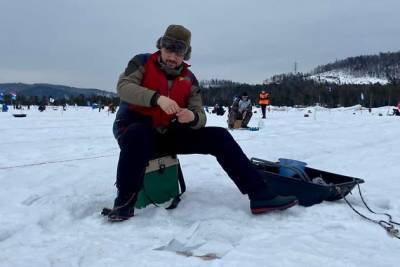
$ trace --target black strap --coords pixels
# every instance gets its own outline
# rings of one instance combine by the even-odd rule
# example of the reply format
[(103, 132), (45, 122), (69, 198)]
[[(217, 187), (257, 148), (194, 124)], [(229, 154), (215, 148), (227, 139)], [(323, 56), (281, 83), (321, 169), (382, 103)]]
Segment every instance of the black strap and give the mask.
[(175, 209), (179, 204), (181, 200), (181, 198), (180, 198), (186, 190), (186, 187), (184, 179), (182, 170), (180, 164), (178, 164), (178, 179), (180, 187), (180, 193), (176, 196), (173, 199), (171, 203), (166, 209)]
[(178, 166), (178, 179), (180, 186), (180, 190), (182, 192), (178, 195), (180, 196), (186, 191), (186, 187), (183, 174), (180, 164)]
[(386, 213), (378, 213), (374, 211), (368, 206), (363, 197), (361, 191), (360, 186), (361, 185), (357, 184), (359, 193), (362, 201), (364, 205), (370, 213), (372, 213), (378, 215), (384, 215), (388, 217), (388, 220), (376, 220), (368, 217), (360, 212), (356, 209), (350, 203), (342, 193), (340, 188), (336, 186), (336, 189), (341, 195), (350, 208), (361, 217), (371, 222), (375, 223), (385, 229), (386, 231), (389, 235), (390, 236), (394, 238), (400, 239), (400, 231), (394, 226), (396, 225), (400, 225), (399, 223), (392, 220), (392, 216), (390, 214)]
[(361, 192), (361, 190), (359, 184), (357, 184), (358, 188), (359, 194), (363, 203), (368, 210), (372, 213), (379, 215), (384, 215), (388, 217), (388, 222), (392, 223), (393, 224), (399, 225), (400, 227), (400, 223), (396, 222), (392, 220), (392, 216), (390, 214), (386, 213), (379, 213), (374, 211), (369, 207), (365, 201)]

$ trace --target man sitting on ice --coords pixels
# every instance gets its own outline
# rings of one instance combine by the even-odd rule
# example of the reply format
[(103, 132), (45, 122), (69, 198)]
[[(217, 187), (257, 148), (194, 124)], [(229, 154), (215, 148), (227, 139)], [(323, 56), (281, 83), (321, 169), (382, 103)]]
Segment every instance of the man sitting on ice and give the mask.
[[(120, 147), (120, 154), (117, 169), (116, 181), (117, 193), (113, 208), (107, 215), (109, 220), (115, 222), (126, 220), (134, 216), (134, 209), (138, 194), (142, 188), (146, 166), (151, 158), (156, 154), (209, 154), (214, 156), (242, 193), (247, 194), (250, 200), (250, 209), (253, 214), (259, 214), (289, 208), (297, 204), (297, 198), (292, 196), (281, 196), (274, 193), (263, 176), (253, 165), (227, 130), (221, 127), (206, 127), (206, 116), (203, 108), (202, 99), (197, 79), (184, 61), (190, 59), (191, 51), (191, 31), (180, 25), (169, 25), (164, 35), (157, 40), (157, 52), (136, 55), (129, 62), (124, 72), (120, 75), (117, 87), (117, 91), (121, 100), (113, 127), (113, 133)], [(248, 106), (242, 103), (241, 110)], [(205, 189), (201, 194), (207, 194)]]
[(246, 92), (245, 91), (239, 99), (239, 97), (235, 97), (231, 108), (228, 117), (228, 126), (230, 129), (235, 128), (235, 121), (237, 120), (241, 120), (241, 126), (239, 127), (245, 128), (249, 128), (248, 124), (252, 116), (252, 104)]

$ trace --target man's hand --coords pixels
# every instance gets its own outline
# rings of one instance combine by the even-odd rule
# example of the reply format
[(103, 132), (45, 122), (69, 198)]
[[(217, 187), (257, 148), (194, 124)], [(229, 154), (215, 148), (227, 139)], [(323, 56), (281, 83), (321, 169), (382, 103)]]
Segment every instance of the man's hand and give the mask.
[(187, 123), (192, 122), (195, 118), (195, 116), (193, 112), (187, 109), (180, 109), (176, 114), (177, 118), (180, 123)]
[(162, 96), (162, 95), (158, 98), (157, 103), (161, 109), (169, 115), (177, 113), (180, 109), (180, 108), (177, 103), (173, 100), (165, 96)]

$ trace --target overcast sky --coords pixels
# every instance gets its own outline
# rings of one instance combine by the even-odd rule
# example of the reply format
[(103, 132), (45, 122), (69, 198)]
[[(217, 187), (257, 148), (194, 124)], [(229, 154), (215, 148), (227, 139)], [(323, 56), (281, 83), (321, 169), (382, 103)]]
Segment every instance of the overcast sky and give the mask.
[(43, 82), (114, 91), (118, 76), (124, 69), (130, 58), (139, 53), (154, 52), (156, 40), (162, 35), (169, 24), (181, 24), (192, 30), (192, 70), (199, 80), (215, 78), (228, 79), (239, 82), (260, 83), (271, 75), (294, 71), (294, 61), (298, 62), (298, 71), (308, 72), (318, 65), (353, 56), (400, 50), (400, 0), (219, 0), (63, 0), (0, 0), (0, 82), (23, 82), (28, 83)]

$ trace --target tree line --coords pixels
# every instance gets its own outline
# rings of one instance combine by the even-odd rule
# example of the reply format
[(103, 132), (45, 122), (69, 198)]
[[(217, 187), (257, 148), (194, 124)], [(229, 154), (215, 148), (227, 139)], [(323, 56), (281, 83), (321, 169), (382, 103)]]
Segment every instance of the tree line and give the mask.
[(253, 85), (238, 83), (224, 81), (220, 84), (214, 81), (212, 86), (204, 86), (204, 84), (210, 85), (208, 83), (200, 82), (205, 105), (213, 106), (217, 103), (224, 106), (231, 105), (234, 96), (238, 96), (245, 92), (250, 96), (254, 103), (257, 103), (259, 94), (261, 90), (265, 90), (270, 93), (271, 101), (271, 105), (282, 106), (309, 106), (318, 103), (323, 106), (329, 107), (348, 106), (359, 104), (369, 107), (377, 107), (389, 105), (396, 105), (400, 98), (400, 86), (396, 83), (390, 83), (385, 85), (377, 84), (360, 85), (354, 84), (346, 84), (320, 83), (308, 78), (307, 75), (297, 74), (284, 74), (280, 76), (279, 82), (275, 82), (267, 85)]
[[(13, 100), (12, 94), (5, 94), (3, 97), (3, 102), (8, 105), (16, 104), (23, 105), (66, 105), (64, 104), (71, 105), (86, 106), (95, 103), (105, 105), (113, 104), (115, 106), (119, 105), (119, 97), (110, 97), (98, 95), (85, 96), (84, 94), (79, 94), (79, 95), (63, 97), (59, 98), (50, 96), (26, 96), (22, 94), (17, 95)], [(55, 101), (51, 101), (52, 98)]]
[[(270, 93), (271, 104), (278, 106), (309, 106), (317, 103), (327, 107), (350, 106), (358, 104), (369, 107), (377, 107), (389, 105), (396, 105), (400, 98), (400, 82), (395, 82), (384, 85), (378, 84), (359, 85), (353, 84), (346, 84), (322, 83), (309, 79), (307, 75), (297, 74), (282, 74), (270, 84), (264, 84), (252, 85), (243, 83), (239, 83), (228, 80), (221, 80), (215, 79), (211, 81), (203, 81), (199, 84), (202, 91), (204, 105), (212, 106), (217, 103), (221, 105), (228, 106), (232, 104), (234, 96), (239, 96), (245, 92), (249, 95), (253, 102), (257, 104), (259, 94), (261, 90), (265, 90)], [(83, 93), (78, 95), (58, 98), (54, 98), (52, 105), (62, 105), (66, 104), (71, 105), (86, 106), (95, 103), (105, 105), (113, 104), (115, 106), (119, 105), (119, 98), (97, 95), (85, 96)], [(49, 100), (53, 96), (31, 96), (17, 95), (16, 100), (13, 101), (10, 94), (3, 95), (3, 102), (7, 104), (15, 104), (16, 102), (22, 105), (45, 105), (49, 104)]]

